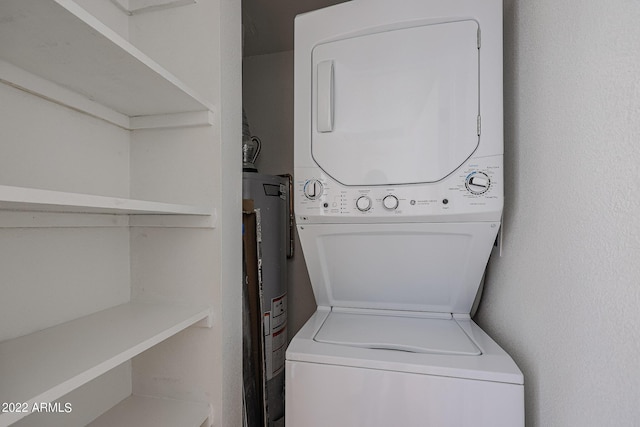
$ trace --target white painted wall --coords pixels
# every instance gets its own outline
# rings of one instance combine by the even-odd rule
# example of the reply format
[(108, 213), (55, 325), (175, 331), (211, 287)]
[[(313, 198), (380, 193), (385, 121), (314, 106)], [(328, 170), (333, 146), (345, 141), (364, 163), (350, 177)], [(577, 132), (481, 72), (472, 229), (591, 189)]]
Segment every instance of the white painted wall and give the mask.
[(506, 180), (504, 256), (490, 261), (484, 297), (476, 320), (515, 358), (525, 375), (527, 427), (602, 426), (636, 426), (640, 424), (640, 199), (635, 187), (639, 177), (640, 140), (640, 5), (637, 1), (575, 2), (567, 0), (505, 0), (505, 160)]
[[(243, 58), (243, 104), (249, 121), (252, 134), (259, 137), (263, 143), (262, 151), (255, 165), (261, 173), (272, 174), (293, 173), (293, 50), (280, 53), (247, 57)], [(290, 340), (316, 309), (316, 305), (299, 241), (296, 232), (295, 253), (293, 259), (288, 260), (288, 334)]]
[(241, 204), (242, 190), (241, 149), (237, 147), (242, 138), (242, 98), (241, 2), (234, 0), (220, 0), (219, 38), (220, 42), (217, 88), (220, 94), (221, 104), (219, 115), (221, 145), (218, 165), (220, 212), (221, 235), (218, 241), (219, 259), (221, 267), (219, 276), (221, 292), (220, 307), (220, 340), (222, 364), (217, 368), (222, 380), (217, 384), (217, 390), (221, 396), (219, 412), (216, 416), (219, 422), (213, 425), (228, 426), (240, 426), (242, 422), (242, 285), (244, 278), (242, 272), (242, 225)]

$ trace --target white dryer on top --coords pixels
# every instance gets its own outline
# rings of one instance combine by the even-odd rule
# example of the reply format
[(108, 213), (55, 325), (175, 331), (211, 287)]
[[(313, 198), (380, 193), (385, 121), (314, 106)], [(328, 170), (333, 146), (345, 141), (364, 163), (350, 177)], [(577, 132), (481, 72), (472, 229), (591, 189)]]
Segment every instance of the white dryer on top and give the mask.
[(295, 31), (295, 150), (296, 220), (318, 310), (293, 339), (286, 353), (286, 424), (290, 427), (337, 426), (522, 426), (524, 422), (523, 376), (513, 360), (469, 318), (500, 224), (503, 203), (502, 66), (502, 3), (497, 0), (356, 0), (296, 17)]

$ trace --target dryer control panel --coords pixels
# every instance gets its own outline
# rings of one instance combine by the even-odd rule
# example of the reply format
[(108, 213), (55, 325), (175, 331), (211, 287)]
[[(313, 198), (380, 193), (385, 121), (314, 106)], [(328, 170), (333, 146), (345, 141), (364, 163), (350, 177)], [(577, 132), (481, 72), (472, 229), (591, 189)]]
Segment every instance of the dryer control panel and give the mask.
[(418, 221), (436, 221), (447, 222), (464, 221), (470, 219), (492, 221), (500, 220), (503, 201), (502, 164), (502, 156), (490, 156), (476, 159), (472, 158), (445, 179), (434, 183), (369, 186), (344, 186), (318, 168), (300, 168), (295, 170), (296, 216), (298, 223), (350, 222), (394, 222), (407, 221), (409, 216)]

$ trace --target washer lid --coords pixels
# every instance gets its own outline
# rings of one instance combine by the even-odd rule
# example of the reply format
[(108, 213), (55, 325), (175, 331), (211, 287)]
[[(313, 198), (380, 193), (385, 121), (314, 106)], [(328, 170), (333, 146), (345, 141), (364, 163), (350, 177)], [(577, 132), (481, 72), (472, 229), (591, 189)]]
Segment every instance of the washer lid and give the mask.
[(422, 353), (477, 356), (483, 354), (452, 317), (406, 317), (400, 314), (390, 315), (366, 314), (332, 311), (314, 338), (317, 342), (375, 349), (384, 349)]
[(479, 142), (479, 26), (476, 20), (461, 20), (386, 31), (319, 44), (312, 50), (312, 118), (311, 148), (314, 161), (329, 175), (344, 185), (359, 186), (437, 182), (456, 170), (477, 149)]
[(307, 224), (297, 227), (316, 301), (319, 306), (367, 309), (376, 309), (418, 312), (467, 314), (471, 312), (500, 223), (471, 223), (325, 224)]

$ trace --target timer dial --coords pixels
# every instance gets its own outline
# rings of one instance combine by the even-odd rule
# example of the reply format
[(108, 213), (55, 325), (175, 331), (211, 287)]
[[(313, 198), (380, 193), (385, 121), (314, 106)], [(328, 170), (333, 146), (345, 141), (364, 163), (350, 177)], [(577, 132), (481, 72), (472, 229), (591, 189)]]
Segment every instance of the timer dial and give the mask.
[(372, 202), (370, 198), (366, 196), (360, 196), (356, 201), (356, 206), (359, 211), (364, 212), (368, 211), (371, 207), (372, 206)]
[(393, 195), (387, 195), (383, 200), (383, 205), (386, 209), (390, 210), (394, 210), (398, 207), (399, 203), (399, 201), (397, 197)]
[(484, 193), (489, 190), (490, 184), (490, 180), (489, 176), (485, 172), (473, 172), (466, 177), (465, 184), (466, 187), (469, 192), (475, 195), (479, 195)]
[(303, 192), (306, 198), (310, 200), (316, 200), (320, 198), (323, 192), (323, 186), (322, 182), (317, 179), (311, 179), (306, 182), (304, 186)]

